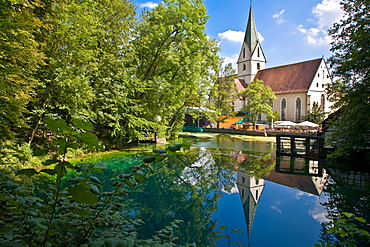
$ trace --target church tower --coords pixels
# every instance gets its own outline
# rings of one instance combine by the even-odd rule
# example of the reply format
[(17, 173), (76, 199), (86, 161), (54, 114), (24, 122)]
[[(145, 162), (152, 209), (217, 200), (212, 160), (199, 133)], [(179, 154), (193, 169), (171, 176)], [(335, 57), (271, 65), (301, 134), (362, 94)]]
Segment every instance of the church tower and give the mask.
[(241, 50), (238, 60), (237, 64), (238, 78), (244, 80), (246, 84), (249, 84), (254, 78), (258, 71), (266, 68), (266, 59), (263, 52), (261, 47), (257, 30), (255, 23), (253, 14), (251, 5), (250, 9), (248, 21), (244, 39)]

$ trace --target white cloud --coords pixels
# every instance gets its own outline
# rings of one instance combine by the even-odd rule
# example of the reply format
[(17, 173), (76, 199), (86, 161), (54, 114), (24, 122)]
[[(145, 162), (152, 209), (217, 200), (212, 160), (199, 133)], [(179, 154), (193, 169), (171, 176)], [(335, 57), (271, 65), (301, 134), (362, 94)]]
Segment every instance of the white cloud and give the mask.
[(285, 11), (285, 9), (281, 10), (278, 14), (273, 15), (273, 18), (277, 20), (275, 21), (279, 24), (277, 25), (280, 25), (285, 22), (287, 21), (282, 17), (282, 16)]
[(343, 14), (343, 12), (341, 8), (340, 7), (340, 0), (324, 0), (316, 6), (312, 11), (312, 12), (315, 16), (317, 20), (316, 22), (318, 26), (318, 28), (322, 29), (326, 29), (332, 26), (334, 22), (339, 22)]
[(143, 8), (148, 7), (146, 8), (151, 8), (151, 9), (156, 7), (157, 5), (158, 7), (158, 4), (150, 1), (149, 2), (143, 3), (139, 5), (139, 8)]
[(325, 30), (320, 29), (316, 28), (311, 28), (307, 29), (303, 28), (303, 25), (299, 25), (298, 28), (299, 31), (303, 34), (304, 34), (304, 39), (308, 44), (320, 46), (322, 45), (326, 45), (331, 43), (331, 37), (327, 35), (327, 31)]
[(244, 35), (245, 33), (241, 31), (237, 31), (229, 30), (222, 33), (219, 33), (218, 36), (221, 39), (223, 39), (236, 42), (242, 42), (244, 38)]
[[(229, 30), (222, 33), (219, 33), (218, 36), (221, 40), (222, 39), (234, 42), (243, 42), (245, 34), (245, 32), (241, 31), (237, 31)], [(258, 35), (260, 42), (264, 41), (264, 37), (258, 32)]]
[(236, 70), (236, 65), (238, 58), (239, 54), (236, 54), (231, 57), (224, 57), (224, 63), (222, 64), (226, 65), (230, 63), (231, 63), (234, 69)]
[(310, 28), (304, 28), (303, 25), (299, 25), (297, 29), (304, 35), (304, 40), (309, 44), (318, 46), (325, 45), (329, 45), (332, 39), (328, 36), (327, 31), (335, 22), (339, 22), (341, 17), (342, 17), (343, 13), (342, 9), (340, 7), (340, 0), (322, 0), (322, 2), (318, 4), (313, 8), (312, 13), (315, 17), (314, 24), (315, 22), (315, 26)]
[(276, 211), (281, 214), (282, 214), (282, 211), (276, 206), (271, 206), (271, 210), (272, 209)]

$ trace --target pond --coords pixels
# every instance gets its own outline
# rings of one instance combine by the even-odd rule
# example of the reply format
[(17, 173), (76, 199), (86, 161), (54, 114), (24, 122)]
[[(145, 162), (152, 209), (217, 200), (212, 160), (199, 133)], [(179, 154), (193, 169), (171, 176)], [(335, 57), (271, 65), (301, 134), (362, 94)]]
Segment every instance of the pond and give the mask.
[[(194, 243), (198, 246), (276, 246), (312, 246), (322, 241), (335, 242), (336, 236), (325, 233), (323, 226), (331, 218), (343, 212), (352, 212), (370, 222), (369, 177), (367, 173), (325, 168), (324, 161), (275, 156), (275, 143), (273, 139), (256, 140), (230, 136), (208, 135), (201, 138), (185, 137), (176, 142), (191, 142), (192, 146), (190, 150), (171, 156), (162, 163), (153, 165), (155, 172), (144, 182), (137, 186), (127, 201), (130, 215), (142, 219), (144, 223), (139, 230), (139, 238), (148, 239), (175, 220), (182, 220), (178, 235), (180, 245)], [(142, 158), (139, 154), (98, 161), (107, 164), (110, 172), (119, 171), (130, 165), (139, 163)]]

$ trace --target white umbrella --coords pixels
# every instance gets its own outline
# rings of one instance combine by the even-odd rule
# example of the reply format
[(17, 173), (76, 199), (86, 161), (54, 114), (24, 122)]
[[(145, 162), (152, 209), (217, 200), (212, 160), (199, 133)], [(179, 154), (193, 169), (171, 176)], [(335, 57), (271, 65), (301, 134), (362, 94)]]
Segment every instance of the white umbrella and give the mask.
[(289, 127), (296, 126), (297, 124), (291, 121), (278, 121), (280, 122), (276, 123), (276, 126), (279, 127)]
[(302, 122), (298, 124), (297, 125), (297, 126), (302, 127), (316, 128), (319, 127), (319, 124), (314, 123), (309, 121), (305, 121), (303, 122)]

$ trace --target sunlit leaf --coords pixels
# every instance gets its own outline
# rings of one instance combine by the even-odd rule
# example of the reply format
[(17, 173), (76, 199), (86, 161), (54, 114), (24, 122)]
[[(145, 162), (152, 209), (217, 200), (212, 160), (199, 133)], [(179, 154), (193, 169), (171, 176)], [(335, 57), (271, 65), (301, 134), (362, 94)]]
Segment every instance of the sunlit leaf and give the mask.
[(58, 173), (53, 169), (43, 169), (39, 171), (50, 175), (55, 175)]
[(140, 173), (135, 173), (134, 175), (135, 179), (139, 182), (145, 182), (143, 181), (147, 180), (146, 176)]

